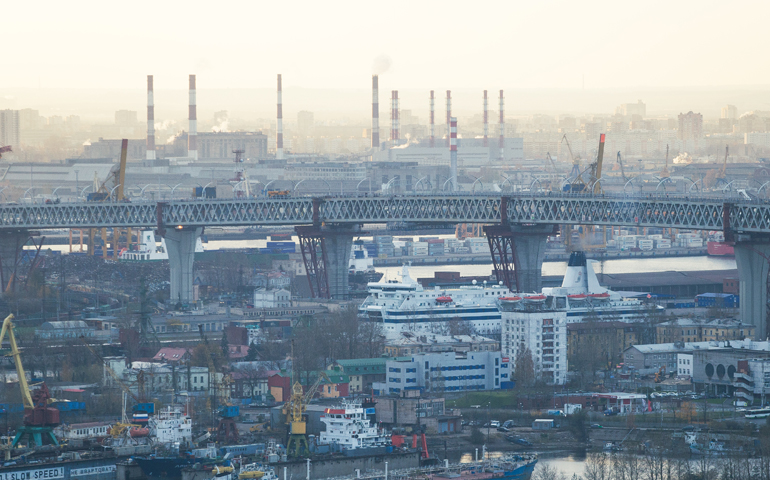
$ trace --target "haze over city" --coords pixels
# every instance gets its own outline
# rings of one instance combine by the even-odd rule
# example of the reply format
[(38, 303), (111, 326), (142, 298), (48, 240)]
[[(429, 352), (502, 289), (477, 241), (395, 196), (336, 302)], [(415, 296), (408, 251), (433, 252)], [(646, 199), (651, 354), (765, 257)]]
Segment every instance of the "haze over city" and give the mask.
[(74, 480), (427, 480), (770, 480), (770, 65), (767, 55), (770, 1), (593, 1), (212, 1), (10, 2), (0, 10), (3, 48), (0, 79), (0, 320), (0, 480), (39, 479)]

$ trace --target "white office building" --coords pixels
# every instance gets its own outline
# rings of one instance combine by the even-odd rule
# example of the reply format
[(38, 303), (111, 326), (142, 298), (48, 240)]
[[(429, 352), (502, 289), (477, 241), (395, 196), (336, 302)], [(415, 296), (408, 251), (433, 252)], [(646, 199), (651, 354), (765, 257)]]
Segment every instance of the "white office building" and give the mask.
[(374, 382), (373, 388), (379, 395), (398, 394), (405, 390), (418, 390), (438, 392), (457, 392), (505, 389), (513, 387), (510, 377), (509, 358), (498, 352), (485, 351), (461, 353), (450, 352), (418, 354), (401, 359), (386, 361), (386, 382)]

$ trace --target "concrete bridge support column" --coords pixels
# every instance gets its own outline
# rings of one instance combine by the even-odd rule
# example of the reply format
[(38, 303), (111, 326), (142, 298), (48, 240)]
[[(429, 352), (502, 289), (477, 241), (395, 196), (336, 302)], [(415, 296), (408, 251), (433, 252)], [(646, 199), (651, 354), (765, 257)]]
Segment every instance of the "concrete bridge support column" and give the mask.
[(19, 230), (5, 231), (0, 232), (0, 292), (12, 291), (15, 283), (19, 261), (22, 255), (24, 246), (30, 238), (30, 232), (24, 229)]
[(194, 256), (196, 243), (202, 232), (202, 227), (192, 228), (174, 229), (168, 228), (163, 233), (169, 258), (170, 274), (170, 300), (173, 304), (177, 302), (188, 304), (193, 302), (193, 272)]
[(327, 226), (302, 226), (294, 228), (299, 238), (301, 251), (308, 278), (311, 295), (316, 298), (323, 298), (344, 299), (348, 298), (348, 283), (349, 260), (352, 248), (353, 237), (361, 234), (360, 227), (356, 225), (331, 225)]
[(756, 340), (765, 340), (769, 334), (768, 323), (770, 319), (770, 307), (768, 303), (768, 290), (770, 286), (768, 282), (768, 276), (770, 272), (770, 241), (759, 242), (755, 241), (736, 241), (734, 247), (740, 282), (740, 318), (743, 323), (754, 325), (756, 329)]
[(540, 292), (542, 288), (542, 266), (544, 259), (547, 237), (555, 233), (557, 225), (495, 225), (483, 227), (488, 240), (495, 274), (498, 280), (503, 282), (510, 289), (523, 293)]

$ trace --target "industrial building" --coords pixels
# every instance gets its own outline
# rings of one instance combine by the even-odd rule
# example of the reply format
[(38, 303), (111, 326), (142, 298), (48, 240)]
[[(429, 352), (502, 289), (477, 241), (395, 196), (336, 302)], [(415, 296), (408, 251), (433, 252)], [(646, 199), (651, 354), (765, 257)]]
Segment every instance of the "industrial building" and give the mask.
[(732, 319), (679, 318), (671, 321), (656, 324), (656, 343), (664, 343), (687, 342), (685, 343), (716, 341), (754, 339), (756, 329), (755, 325), (743, 324), (740, 320)]

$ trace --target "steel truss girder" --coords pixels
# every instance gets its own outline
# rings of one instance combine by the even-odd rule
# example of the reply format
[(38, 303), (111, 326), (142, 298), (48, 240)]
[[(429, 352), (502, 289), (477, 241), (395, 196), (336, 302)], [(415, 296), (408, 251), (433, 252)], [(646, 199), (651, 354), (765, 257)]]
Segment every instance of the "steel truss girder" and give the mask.
[(327, 272), (327, 258), (325, 244), (324, 235), (320, 228), (312, 226), (296, 226), (295, 230), (298, 236), (302, 256), (305, 269), (307, 274), (311, 298), (331, 298)]
[(0, 229), (43, 228), (81, 228), (126, 227), (150, 228), (159, 224), (177, 227), (280, 225), (302, 225), (327, 223), (354, 224), (397, 222), (443, 223), (501, 223), (503, 211), (509, 223), (631, 226), (733, 231), (751, 233), (770, 233), (770, 203), (724, 203), (712, 198), (674, 197), (571, 196), (551, 193), (502, 196), (462, 194), (452, 195), (409, 195), (376, 197), (260, 198), (217, 200), (127, 203), (95, 202), (31, 205), (0, 205)]

